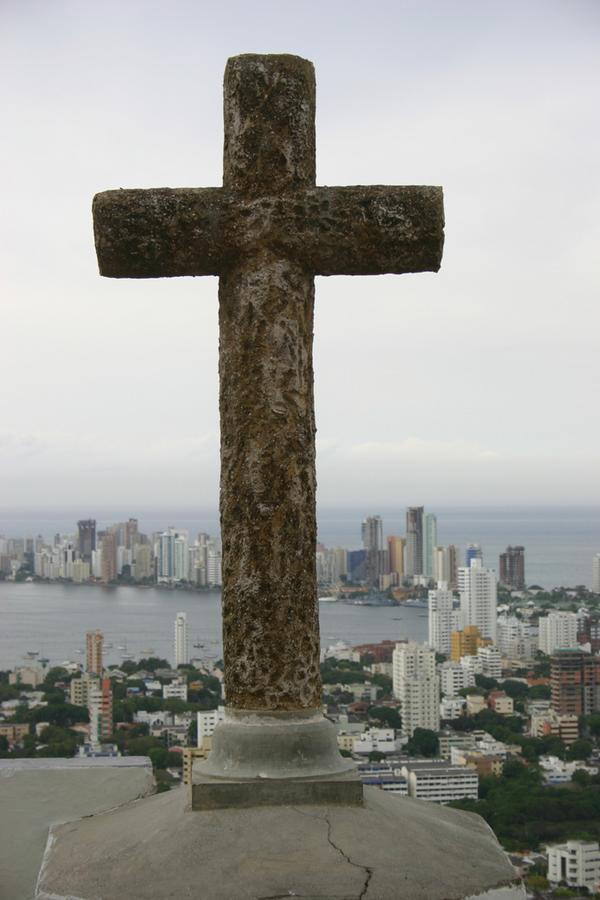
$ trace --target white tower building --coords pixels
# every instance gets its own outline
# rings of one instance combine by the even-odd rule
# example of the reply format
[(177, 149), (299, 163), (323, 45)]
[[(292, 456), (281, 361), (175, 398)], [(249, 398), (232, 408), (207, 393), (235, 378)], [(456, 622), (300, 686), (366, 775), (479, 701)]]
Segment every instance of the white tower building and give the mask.
[(600, 593), (600, 552), (593, 557), (592, 564), (592, 583), (591, 590), (596, 593)]
[(437, 545), (437, 519), (435, 515), (431, 513), (425, 513), (423, 517), (423, 574), (429, 577), (434, 577), (434, 549)]
[(539, 632), (538, 645), (541, 652), (550, 655), (560, 649), (573, 649), (579, 646), (577, 639), (577, 614), (573, 612), (554, 611), (549, 613), (547, 617), (539, 619)]
[(178, 612), (174, 624), (174, 647), (175, 667), (189, 663), (188, 649), (187, 628), (187, 616), (185, 612)]
[(436, 589), (428, 591), (428, 644), (437, 652), (448, 656), (450, 652), (450, 633), (458, 628), (458, 615), (453, 608), (453, 595), (444, 581), (439, 581)]
[(439, 706), (440, 692), (435, 660), (435, 651), (426, 645), (408, 642), (397, 644), (393, 654), (393, 685), (394, 695), (402, 702), (401, 710), (403, 729), (411, 737), (417, 727), (439, 731)]
[(480, 559), (474, 556), (469, 567), (459, 567), (458, 572), (458, 587), (460, 594), (460, 605), (462, 624), (463, 628), (470, 625), (477, 626), (482, 636), (491, 640), (495, 644), (497, 637), (497, 579), (495, 571), (484, 567)]

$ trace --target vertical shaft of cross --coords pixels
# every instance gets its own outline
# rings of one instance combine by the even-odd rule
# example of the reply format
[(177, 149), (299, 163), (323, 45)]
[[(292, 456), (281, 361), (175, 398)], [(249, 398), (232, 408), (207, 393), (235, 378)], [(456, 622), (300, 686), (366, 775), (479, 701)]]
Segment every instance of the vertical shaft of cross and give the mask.
[[(274, 252), (272, 233), (269, 242), (257, 241), (229, 264), (220, 279), (221, 528), (223, 539), (223, 586), (222, 593), (226, 699), (233, 709), (268, 711), (314, 709), (320, 705), (319, 644), (315, 559), (316, 540), (314, 414), (312, 356), (314, 279), (301, 263)], [(225, 110), (224, 188), (251, 202), (267, 195), (290, 195), (315, 184), (315, 93), (313, 65), (296, 57), (241, 56), (229, 61), (225, 75)]]

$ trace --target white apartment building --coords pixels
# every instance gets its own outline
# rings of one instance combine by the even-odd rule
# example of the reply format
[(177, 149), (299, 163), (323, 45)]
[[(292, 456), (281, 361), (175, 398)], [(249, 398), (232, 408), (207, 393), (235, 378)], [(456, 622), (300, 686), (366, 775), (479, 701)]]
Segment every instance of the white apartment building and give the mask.
[(451, 697), (442, 697), (440, 704), (440, 718), (446, 720), (452, 720), (459, 719), (463, 714), (466, 703), (465, 698), (453, 696)]
[(436, 670), (435, 651), (426, 645), (413, 642), (397, 643), (393, 656), (393, 686), (394, 696), (400, 700), (402, 705), (401, 711), (404, 733), (411, 737), (417, 727), (435, 731), (439, 730), (439, 681)]
[(434, 573), (434, 549), (437, 545), (437, 519), (435, 515), (431, 513), (425, 513), (423, 516), (423, 574), (429, 577), (433, 577)]
[(217, 709), (202, 711), (197, 713), (197, 740), (198, 746), (202, 746), (202, 742), (205, 737), (212, 737), (216, 727), (224, 718), (224, 707), (220, 705)]
[(496, 643), (497, 637), (497, 579), (495, 571), (483, 566), (481, 559), (474, 557), (469, 567), (459, 567), (458, 572), (458, 587), (460, 594), (460, 604), (462, 627), (473, 625), (478, 628), (482, 636)]
[(428, 591), (428, 642), (437, 652), (448, 656), (450, 652), (450, 636), (451, 632), (459, 629), (458, 612), (453, 609), (453, 593), (449, 590), (446, 582), (439, 581), (436, 589)]
[(576, 649), (579, 645), (577, 639), (577, 614), (572, 612), (555, 611), (549, 613), (546, 617), (539, 620), (539, 632), (538, 645), (541, 652), (550, 655), (560, 649)]
[(391, 754), (398, 752), (401, 748), (402, 742), (396, 739), (394, 729), (386, 729), (378, 728), (367, 731), (356, 737), (353, 743), (353, 752), (360, 754), (368, 754), (374, 751)]
[(33, 665), (28, 666), (17, 666), (9, 675), (9, 684), (15, 686), (15, 685), (24, 684), (30, 685), (35, 688), (42, 684), (44, 680), (45, 674), (44, 670), (39, 666)]
[(182, 679), (176, 679), (168, 684), (164, 684), (162, 689), (163, 699), (175, 699), (185, 701), (188, 699), (188, 690), (187, 683)]
[(592, 560), (592, 583), (591, 590), (596, 593), (600, 593), (600, 553), (595, 554)]
[(571, 887), (585, 887), (589, 890), (593, 891), (600, 880), (600, 848), (598, 842), (589, 842), (577, 840), (571, 840), (562, 845), (547, 846), (548, 860), (548, 880), (554, 885), (564, 881)]
[(189, 661), (187, 626), (187, 616), (185, 612), (178, 612), (174, 624), (174, 651), (175, 669), (180, 665), (187, 665)]
[(99, 677), (92, 673), (84, 672), (80, 678), (71, 680), (69, 687), (70, 693), (70, 704), (78, 706), (88, 706), (90, 698), (91, 691), (100, 689), (100, 681)]
[(515, 616), (502, 615), (497, 618), (497, 646), (503, 658), (529, 660), (534, 658), (538, 646), (533, 636), (530, 623)]
[(211, 539), (207, 545), (207, 572), (208, 584), (214, 586), (220, 586), (222, 583), (222, 557), (221, 550), (217, 545), (215, 541)]
[(165, 532), (158, 534), (155, 550), (157, 561), (157, 581), (164, 583), (172, 583), (188, 579), (188, 533), (184, 530), (179, 530), (169, 527)]
[(496, 646), (487, 646), (478, 648), (477, 655), (482, 662), (482, 673), (484, 676), (496, 679), (500, 679), (502, 675), (501, 655)]
[(456, 697), (461, 689), (475, 685), (475, 673), (466, 666), (464, 666), (457, 662), (448, 661), (438, 666), (438, 672), (440, 680), (441, 693), (443, 697)]
[(466, 767), (449, 765), (446, 761), (436, 760), (421, 761), (406, 763), (401, 770), (401, 774), (407, 779), (409, 796), (418, 799), (443, 804), (466, 798), (478, 799), (479, 778), (476, 770)]

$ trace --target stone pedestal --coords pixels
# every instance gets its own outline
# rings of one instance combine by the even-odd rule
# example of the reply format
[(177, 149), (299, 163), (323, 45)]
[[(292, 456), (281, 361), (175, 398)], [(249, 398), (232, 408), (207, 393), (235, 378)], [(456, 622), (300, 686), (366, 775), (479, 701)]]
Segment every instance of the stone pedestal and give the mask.
[(355, 773), (356, 767), (353, 761), (339, 755), (335, 728), (318, 709), (263, 712), (236, 709), (226, 711), (224, 721), (217, 726), (212, 739), (212, 748), (208, 760), (194, 763), (193, 776), (192, 809), (242, 808), (251, 806), (335, 803), (360, 804), (362, 800), (362, 784)]
[(39, 881), (37, 900), (71, 896), (83, 900), (179, 900), (199, 896), (204, 900), (254, 900), (258, 898), (301, 897), (305, 900), (414, 900), (523, 900), (525, 894), (513, 869), (488, 825), (478, 816), (429, 803), (389, 796), (377, 788), (365, 788), (364, 806), (328, 805), (295, 805), (196, 812), (186, 811), (189, 794), (181, 788), (54, 828)]

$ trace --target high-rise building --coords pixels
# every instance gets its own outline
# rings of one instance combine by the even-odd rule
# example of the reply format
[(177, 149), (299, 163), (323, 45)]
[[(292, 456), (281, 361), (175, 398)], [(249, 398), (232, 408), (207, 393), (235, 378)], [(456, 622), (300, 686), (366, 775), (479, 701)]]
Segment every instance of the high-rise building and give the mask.
[(369, 587), (379, 587), (379, 576), (385, 573), (385, 562), (382, 558), (383, 552), (383, 526), (381, 517), (378, 515), (368, 517), (362, 522), (361, 531), (363, 546), (366, 552), (365, 563), (365, 581)]
[(458, 587), (460, 594), (460, 604), (463, 627), (472, 624), (478, 628), (482, 636), (489, 639), (495, 643), (497, 635), (497, 579), (494, 571), (484, 567), (478, 557), (472, 557), (470, 567), (460, 567), (458, 571)]
[(78, 548), (81, 558), (91, 564), (92, 557), (92, 553), (96, 548), (96, 520), (92, 519), (78, 521), (77, 525), (78, 529)]
[(600, 657), (575, 649), (558, 650), (551, 658), (551, 706), (560, 717), (564, 715), (581, 716), (600, 711)]
[(176, 668), (181, 665), (185, 665), (189, 662), (187, 630), (187, 616), (185, 612), (178, 612), (174, 624), (174, 655)]
[(450, 639), (450, 657), (452, 661), (459, 662), (463, 657), (476, 656), (479, 648), (489, 645), (489, 640), (482, 637), (479, 629), (475, 626), (466, 626), (464, 629), (451, 632)]
[(404, 560), (406, 541), (404, 538), (397, 536), (388, 536), (387, 539), (388, 550), (389, 568), (391, 574), (396, 574), (400, 580), (405, 572), (405, 565)]
[(514, 616), (502, 615), (497, 618), (497, 646), (502, 656), (512, 660), (521, 660), (528, 661), (534, 658), (538, 643), (534, 639), (529, 622)]
[(592, 583), (591, 590), (595, 593), (600, 593), (600, 553), (598, 553), (593, 557), (592, 564)]
[(88, 707), (90, 718), (90, 742), (96, 746), (109, 738), (113, 732), (113, 698), (110, 678), (102, 678), (99, 688), (90, 690), (89, 695)]
[(207, 546), (207, 568), (208, 584), (212, 586), (220, 586), (222, 583), (222, 553), (221, 548), (214, 539), (210, 539)]
[(465, 567), (470, 567), (472, 559), (478, 559), (483, 563), (483, 554), (482, 549), (480, 545), (475, 543), (469, 543), (466, 548), (465, 553)]
[(133, 572), (134, 576), (137, 581), (152, 578), (154, 573), (152, 548), (150, 544), (145, 544), (135, 543), (133, 550)]
[(499, 560), (499, 579), (500, 583), (510, 588), (517, 590), (522, 590), (526, 587), (525, 576), (525, 548), (522, 546), (508, 546), (505, 552), (500, 555)]
[(424, 508), (422, 507), (409, 507), (406, 512), (406, 574), (410, 576), (419, 575), (423, 574), (423, 524)]
[(96, 675), (85, 672), (80, 678), (72, 679), (69, 685), (70, 693), (70, 703), (73, 705), (89, 707), (90, 691), (100, 689), (100, 680)]
[(541, 652), (550, 655), (561, 649), (576, 649), (579, 645), (577, 637), (578, 629), (577, 613), (562, 611), (552, 611), (545, 617), (539, 619), (538, 628), (539, 628), (538, 647)]
[(165, 583), (171, 583), (188, 579), (188, 532), (177, 530), (170, 526), (166, 531), (158, 535), (156, 548), (157, 566), (157, 581)]
[(449, 545), (447, 546), (435, 546), (433, 550), (433, 579), (436, 581), (443, 581), (447, 583), (448, 587), (452, 590), (457, 589), (457, 573), (458, 569), (457, 562), (458, 557), (456, 545)]
[(103, 672), (103, 633), (98, 630), (86, 632), (86, 672), (95, 675), (101, 676)]
[(448, 661), (438, 666), (438, 670), (442, 695), (448, 697), (456, 697), (461, 689), (475, 685), (475, 674), (458, 662)]
[(434, 650), (426, 645), (411, 642), (397, 644), (393, 654), (393, 693), (401, 702), (402, 723), (404, 732), (411, 737), (417, 727), (435, 731), (439, 731), (439, 703), (440, 695)]
[(101, 580), (105, 583), (110, 583), (116, 581), (118, 572), (117, 559), (117, 539), (115, 534), (111, 532), (107, 532), (102, 538), (101, 543), (101, 572), (102, 570)]
[(437, 544), (437, 519), (435, 515), (431, 513), (425, 513), (423, 517), (423, 574), (429, 577), (434, 577), (434, 549)]
[(124, 525), (124, 544), (127, 549), (132, 550), (139, 541), (138, 519), (134, 518), (130, 518)]
[(453, 608), (453, 594), (448, 588), (446, 582), (439, 581), (436, 589), (428, 591), (428, 643), (438, 653), (448, 656), (450, 652), (450, 634), (458, 628), (458, 613)]

